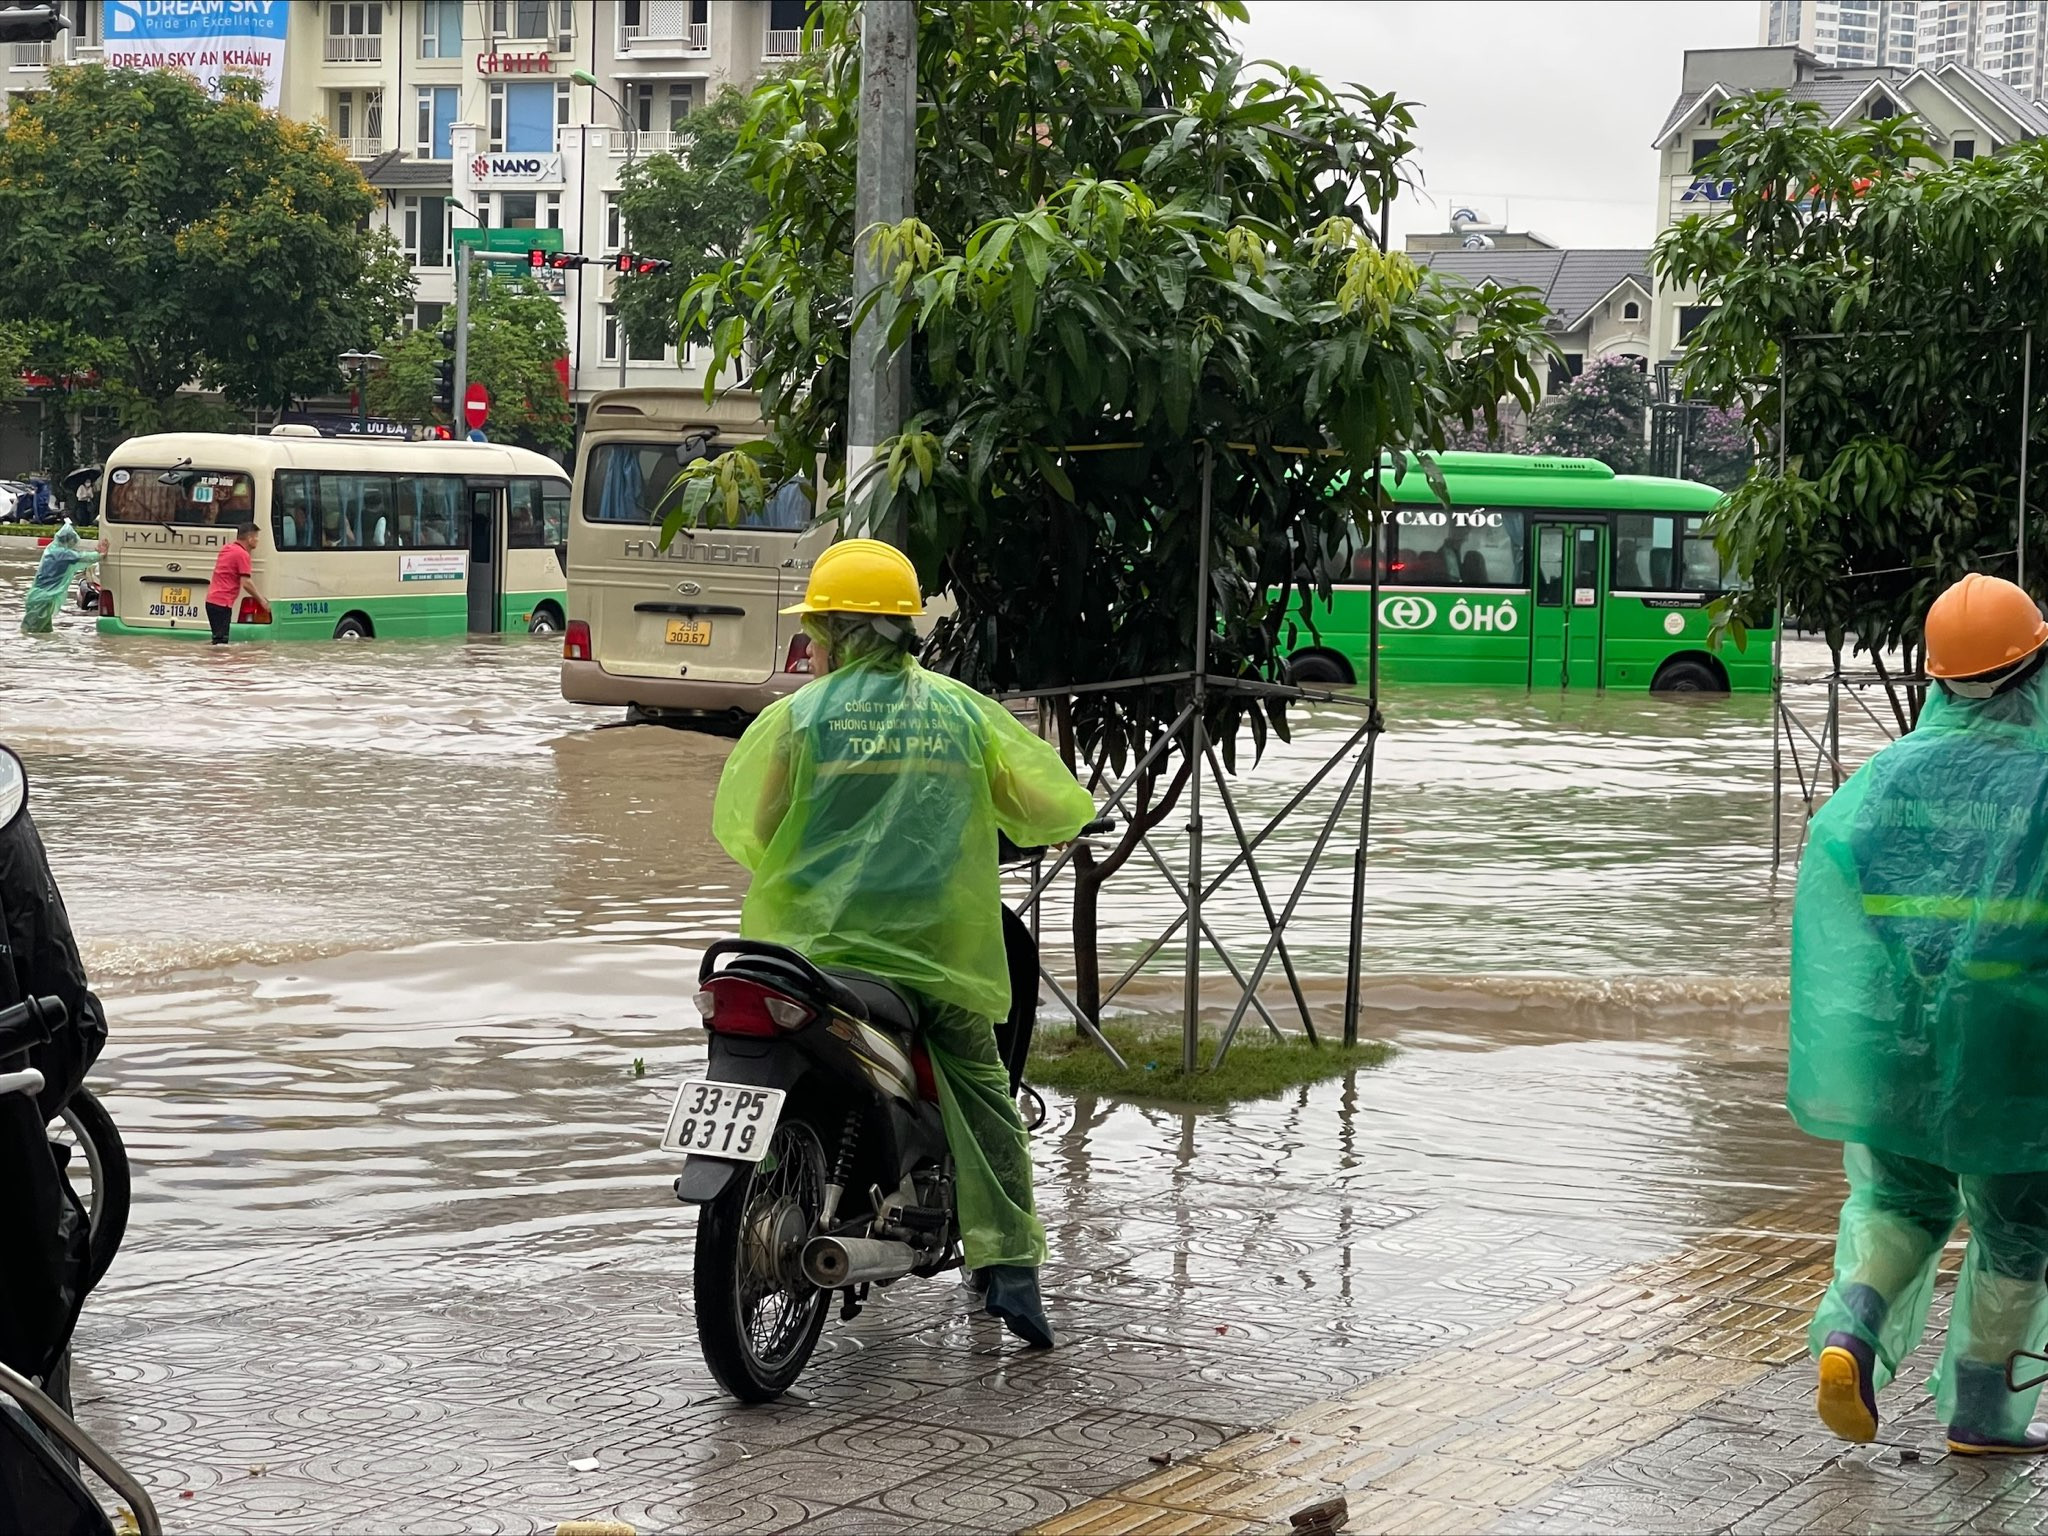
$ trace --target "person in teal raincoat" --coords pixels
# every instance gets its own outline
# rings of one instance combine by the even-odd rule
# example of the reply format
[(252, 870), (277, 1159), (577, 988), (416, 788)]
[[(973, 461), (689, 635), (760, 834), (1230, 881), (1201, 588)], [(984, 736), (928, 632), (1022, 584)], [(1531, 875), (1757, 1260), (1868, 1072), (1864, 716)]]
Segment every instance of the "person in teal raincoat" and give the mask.
[(1879, 1429), (1876, 1395), (1923, 1336), (1940, 1254), (1963, 1214), (1971, 1226), (1934, 1391), (1955, 1454), (2036, 1454), (2048, 1449), (2048, 1427), (2030, 1422), (2039, 1388), (2011, 1391), (2007, 1366), (2015, 1352), (2040, 1349), (2048, 1323), (2048, 799), (2048, 621), (2015, 584), (1973, 573), (1938, 597), (1925, 620), (1926, 672), (1935, 679), (1916, 729), (1876, 754), (1817, 813), (1800, 875), (1793, 920), (1788, 1108), (1810, 1135), (1842, 1142), (1850, 1194), (1841, 1212), (1833, 1280), (1811, 1324), (1819, 1416), (1842, 1439), (1871, 1441)]
[(75, 527), (67, 517), (44, 551), (25, 599), (20, 629), (25, 633), (51, 633), (54, 615), (79, 571), (97, 562), (104, 552), (104, 540), (98, 552), (81, 548)]
[(792, 946), (820, 963), (866, 970), (902, 985), (919, 999), (920, 1030), (935, 1069), (955, 1180), (965, 1263), (987, 1283), (987, 1309), (1019, 1336), (1043, 1348), (1055, 1342), (1036, 1284), (1047, 1247), (1033, 1198), (1028, 1144), (992, 1028), (1010, 1004), (998, 885), (998, 831), (1022, 847), (1070, 841), (1092, 817), (1093, 803), (1054, 750), (992, 699), (914, 662), (912, 617), (924, 610), (915, 571), (900, 551), (871, 540), (846, 540), (829, 548), (813, 566), (801, 611), (820, 677), (763, 712), (744, 734), (723, 771), (714, 806), (713, 832), (734, 859), (753, 873), (740, 920), (742, 936)]

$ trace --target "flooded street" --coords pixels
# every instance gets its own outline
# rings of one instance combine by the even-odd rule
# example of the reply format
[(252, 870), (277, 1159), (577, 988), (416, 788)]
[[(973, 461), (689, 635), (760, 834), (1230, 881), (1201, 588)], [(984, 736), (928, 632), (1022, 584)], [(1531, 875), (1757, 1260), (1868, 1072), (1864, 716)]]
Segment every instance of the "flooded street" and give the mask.
[[(339, 1330), (362, 1294), (384, 1298), (364, 1329), (447, 1327), (473, 1289), (527, 1295), (536, 1318), (592, 1276), (636, 1277), (647, 1285), (625, 1371), (670, 1371), (683, 1402), (712, 1401), (685, 1319), (690, 1224), (654, 1139), (675, 1081), (704, 1055), (691, 998), (698, 949), (733, 928), (744, 878), (709, 838), (709, 798), (730, 743), (712, 736), (624, 727), (558, 698), (553, 645), (521, 638), (272, 647), (105, 640), (71, 614), (52, 638), (0, 634), (0, 736), (26, 757), (36, 810), (113, 1029), (96, 1077), (138, 1164), (131, 1234), (80, 1334), (109, 1401), (213, 1367), (224, 1336), (172, 1326), (212, 1306)], [(1793, 1131), (1780, 1105), (1789, 874), (1771, 879), (1769, 700), (1661, 700), (1442, 691), (1390, 693), (1378, 764), (1368, 888), (1365, 1028), (1404, 1047), (1387, 1067), (1216, 1115), (1060, 1100), (1034, 1146), (1057, 1315), (1082, 1343), (1071, 1364), (1207, 1335), (1218, 1308), (1315, 1341), (1284, 1386), (1222, 1368), (1203, 1424), (1266, 1423), (1324, 1377), (1339, 1387), (1382, 1359), (1463, 1334), (1813, 1186), (1833, 1159)], [(1353, 815), (1303, 907), (1295, 953), (1320, 1001), (1341, 985)], [(1333, 710), (1307, 721), (1240, 786), (1248, 820), (1277, 807), (1348, 726)], [(943, 1323), (893, 1302), (828, 1338), (825, 1384)], [(1103, 908), (1112, 958), (1136, 952), (1167, 920), (1167, 887), (1132, 872)], [(1236, 881), (1210, 913), (1236, 948), (1264, 938), (1251, 893)], [(192, 1437), (145, 1414), (122, 1431), (142, 1462)], [(1289, 881), (1316, 829), (1305, 820), (1280, 837), (1267, 880)], [(0, 613), (13, 614), (29, 562), (0, 556)], [(236, 1409), (224, 1396), (207, 1421), (231, 1462)], [(146, 1337), (159, 1366), (127, 1370), (121, 1352)]]

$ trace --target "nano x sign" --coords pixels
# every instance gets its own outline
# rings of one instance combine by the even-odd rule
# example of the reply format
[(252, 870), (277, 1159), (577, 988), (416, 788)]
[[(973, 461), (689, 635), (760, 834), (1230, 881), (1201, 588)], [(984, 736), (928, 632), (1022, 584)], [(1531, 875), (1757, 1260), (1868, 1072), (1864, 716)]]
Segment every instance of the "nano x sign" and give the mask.
[(279, 102), (290, 8), (289, 0), (105, 0), (103, 11), (104, 63), (113, 68), (178, 71), (195, 77), (210, 94), (219, 95), (222, 78), (235, 74), (261, 81), (263, 106), (275, 110)]

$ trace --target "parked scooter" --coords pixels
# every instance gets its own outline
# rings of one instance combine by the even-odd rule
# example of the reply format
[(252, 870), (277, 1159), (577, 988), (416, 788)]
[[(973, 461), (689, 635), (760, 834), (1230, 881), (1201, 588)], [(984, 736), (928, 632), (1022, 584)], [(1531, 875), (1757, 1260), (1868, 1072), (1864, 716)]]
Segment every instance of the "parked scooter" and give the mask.
[[(679, 1200), (700, 1206), (693, 1280), (699, 1341), (712, 1374), (736, 1399), (771, 1401), (792, 1387), (816, 1347), (834, 1291), (841, 1294), (841, 1320), (856, 1317), (872, 1291), (911, 1275), (936, 1276), (963, 1264), (952, 1171), (932, 1064), (919, 1037), (915, 1005), (904, 991), (885, 979), (851, 969), (819, 967), (795, 949), (741, 938), (712, 943), (701, 962), (697, 1003), (711, 1038), (706, 1078), (681, 1084), (661, 1145), (688, 1155), (674, 1187)], [(1020, 1092), (1038, 998), (1038, 950), (1028, 928), (1006, 907), (1004, 931), (1012, 984), (1012, 1014), (996, 1030), (1014, 1095)]]

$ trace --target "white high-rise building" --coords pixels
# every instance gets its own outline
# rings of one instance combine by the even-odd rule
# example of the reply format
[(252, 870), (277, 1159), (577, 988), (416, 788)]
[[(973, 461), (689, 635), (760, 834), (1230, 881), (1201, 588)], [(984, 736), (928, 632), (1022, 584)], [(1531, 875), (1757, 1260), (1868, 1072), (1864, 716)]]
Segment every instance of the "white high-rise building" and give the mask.
[(2048, 0), (1760, 0), (1760, 40), (1767, 45), (1795, 45), (1831, 65), (1935, 69), (1948, 65), (1969, 66), (2035, 100), (2048, 99)]
[(1931, 9), (1920, 0), (1762, 0), (1760, 42), (1767, 46), (1797, 45), (1830, 64), (1912, 67), (1916, 60), (1916, 37), (1922, 11)]

